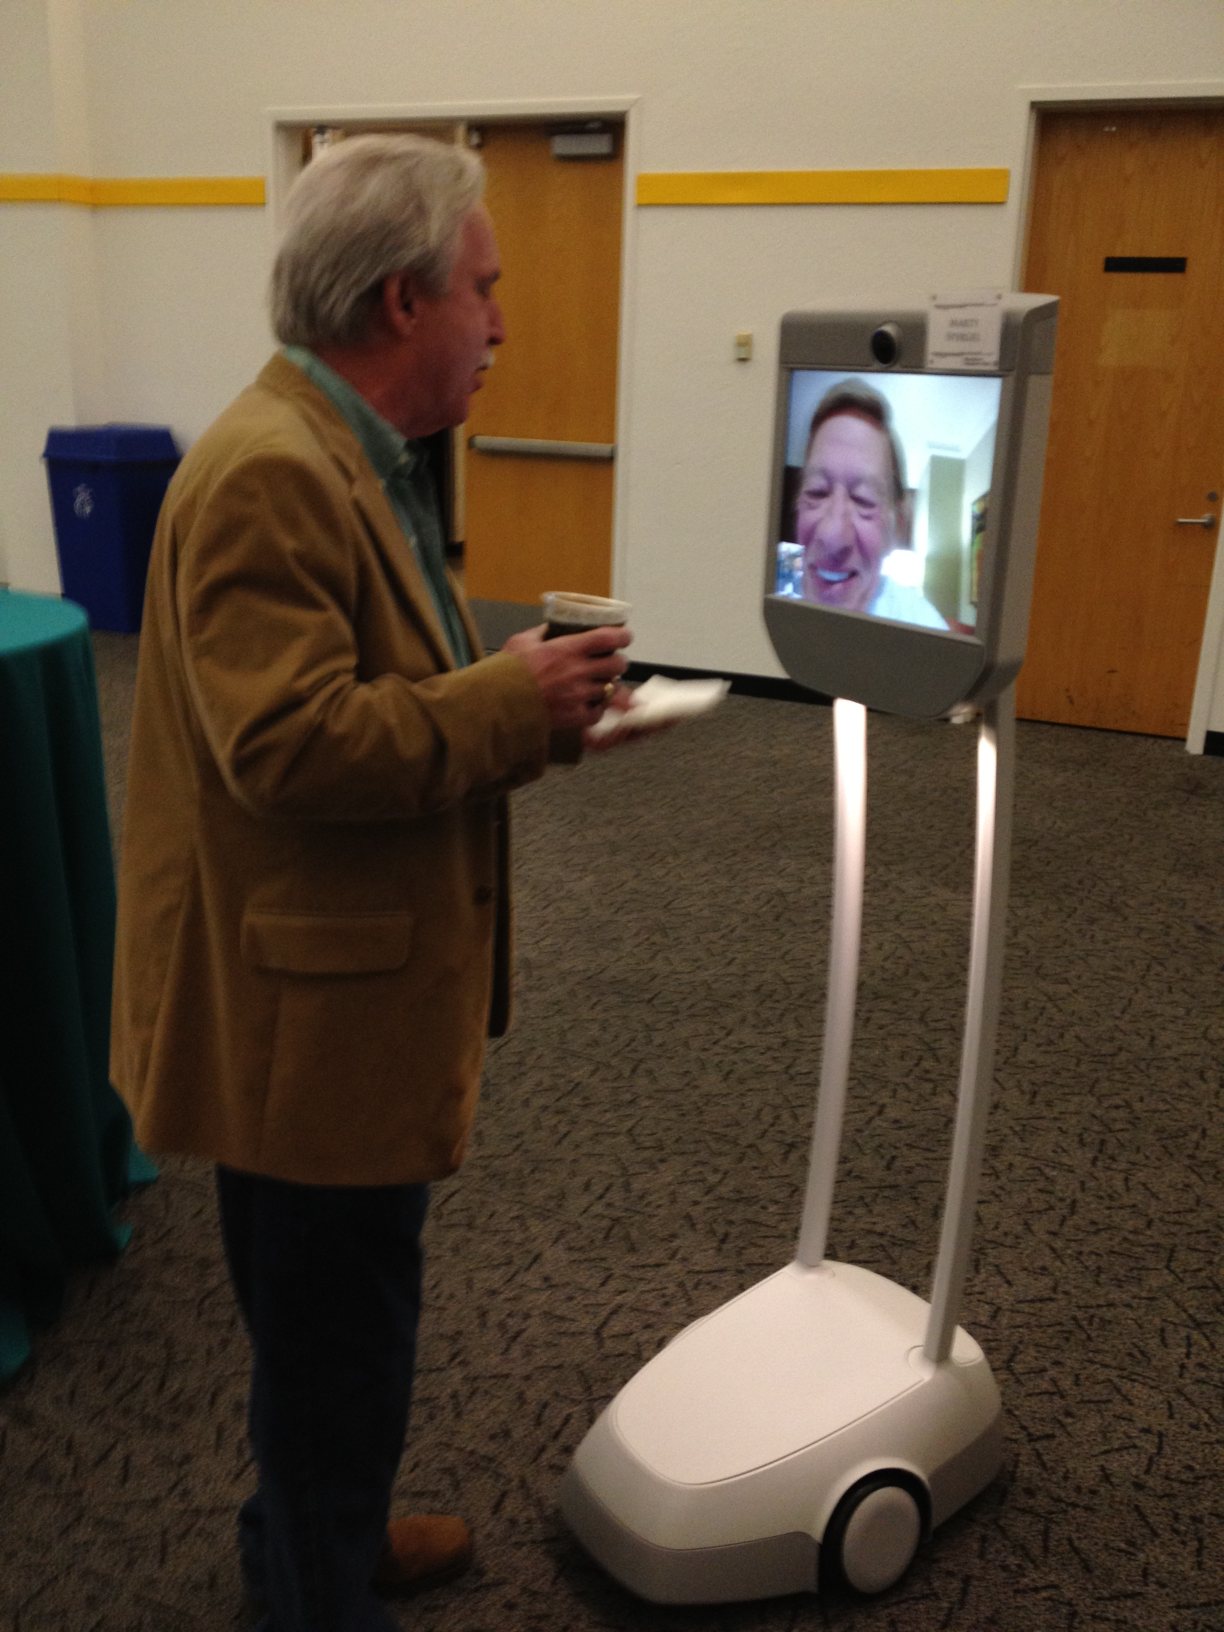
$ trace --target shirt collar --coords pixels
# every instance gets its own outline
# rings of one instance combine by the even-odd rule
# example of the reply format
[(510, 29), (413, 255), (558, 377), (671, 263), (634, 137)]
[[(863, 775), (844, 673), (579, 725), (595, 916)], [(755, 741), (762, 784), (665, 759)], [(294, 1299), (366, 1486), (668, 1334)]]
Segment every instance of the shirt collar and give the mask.
[(384, 487), (393, 479), (412, 476), (423, 454), (419, 444), (407, 440), (373, 408), (369, 402), (333, 369), (306, 347), (285, 346), (282, 354), (300, 369), (333, 403), (356, 435), (377, 476)]

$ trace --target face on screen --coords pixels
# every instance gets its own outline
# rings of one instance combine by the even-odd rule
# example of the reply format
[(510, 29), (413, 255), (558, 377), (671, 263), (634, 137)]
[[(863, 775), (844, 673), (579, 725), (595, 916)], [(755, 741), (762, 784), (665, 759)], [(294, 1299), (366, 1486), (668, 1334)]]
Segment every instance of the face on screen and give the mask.
[(867, 417), (855, 412), (837, 412), (823, 422), (814, 433), (801, 478), (796, 510), (796, 541), (801, 551), (802, 597), (834, 608), (867, 612), (879, 590), (883, 560), (895, 546), (898, 503), (887, 434)]
[(828, 608), (940, 631), (974, 632), (983, 549), (1002, 381), (995, 376), (892, 373), (863, 377), (835, 371), (796, 369), (791, 372), (782, 507), (779, 523), (775, 592)]

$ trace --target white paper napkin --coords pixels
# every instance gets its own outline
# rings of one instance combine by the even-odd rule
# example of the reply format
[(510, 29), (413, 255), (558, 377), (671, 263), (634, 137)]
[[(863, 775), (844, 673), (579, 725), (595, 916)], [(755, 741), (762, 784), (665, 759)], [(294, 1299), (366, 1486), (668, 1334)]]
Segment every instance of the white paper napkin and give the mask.
[(722, 679), (675, 680), (656, 674), (631, 690), (631, 707), (625, 712), (611, 709), (587, 729), (594, 738), (620, 730), (635, 730), (678, 721), (705, 713), (718, 705), (730, 688), (730, 682)]

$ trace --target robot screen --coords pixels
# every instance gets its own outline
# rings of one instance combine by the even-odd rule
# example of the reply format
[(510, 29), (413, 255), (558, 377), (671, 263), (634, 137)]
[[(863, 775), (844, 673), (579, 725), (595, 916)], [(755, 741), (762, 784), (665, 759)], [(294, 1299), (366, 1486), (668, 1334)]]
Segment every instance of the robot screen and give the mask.
[(1002, 386), (1000, 378), (966, 374), (892, 373), (864, 378), (848, 372), (798, 368), (791, 371), (777, 540), (775, 593), (835, 610), (854, 611), (920, 628), (971, 635), (975, 631)]

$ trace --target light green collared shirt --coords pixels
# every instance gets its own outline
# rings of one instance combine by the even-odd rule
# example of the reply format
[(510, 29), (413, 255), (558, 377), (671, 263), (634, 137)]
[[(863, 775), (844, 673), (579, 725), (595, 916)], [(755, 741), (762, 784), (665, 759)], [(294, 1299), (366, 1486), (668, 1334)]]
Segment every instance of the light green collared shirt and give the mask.
[(419, 443), (408, 441), (365, 400), (352, 386), (307, 348), (288, 345), (282, 352), (328, 397), (352, 429), (377, 476), (426, 581), (456, 661), (461, 667), (471, 661), (471, 651), (446, 575), (443, 530), (426, 454)]

